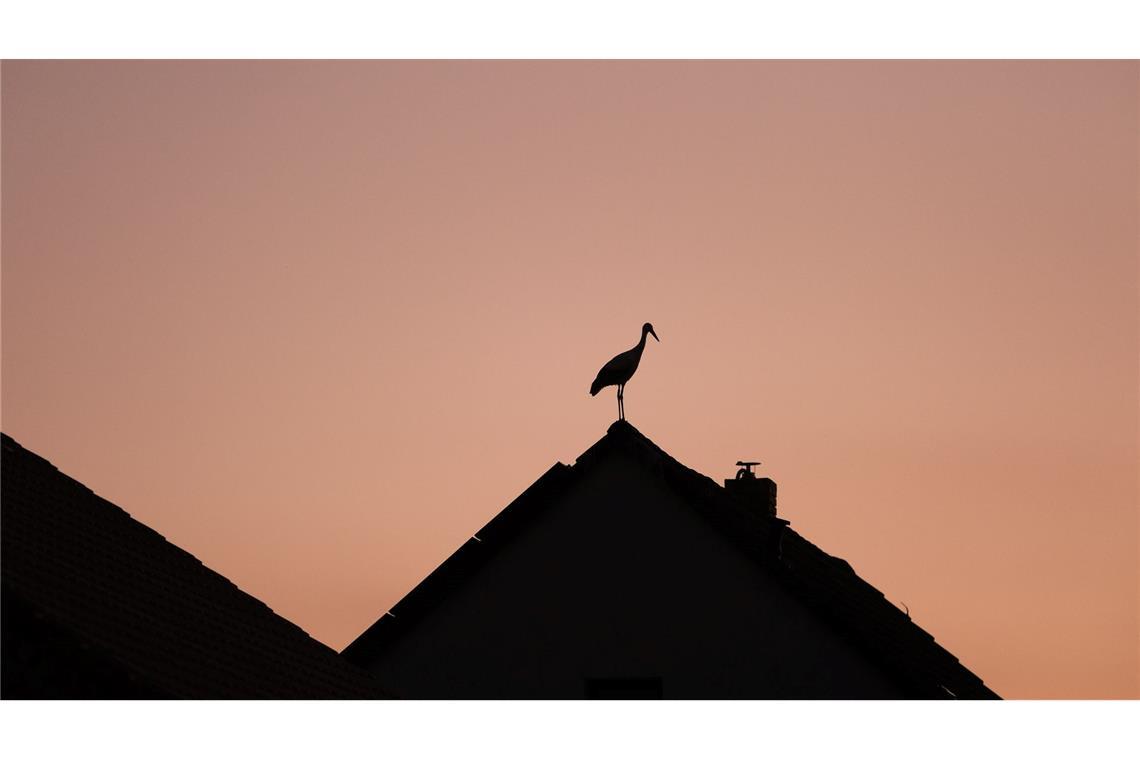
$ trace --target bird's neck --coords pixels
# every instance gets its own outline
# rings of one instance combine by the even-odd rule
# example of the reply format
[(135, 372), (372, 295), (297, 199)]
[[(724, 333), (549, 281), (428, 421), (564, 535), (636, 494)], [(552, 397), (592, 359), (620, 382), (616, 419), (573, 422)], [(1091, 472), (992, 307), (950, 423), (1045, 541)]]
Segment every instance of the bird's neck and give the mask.
[(646, 344), (647, 331), (643, 331), (639, 342), (634, 350), (635, 350), (639, 356), (643, 351)]

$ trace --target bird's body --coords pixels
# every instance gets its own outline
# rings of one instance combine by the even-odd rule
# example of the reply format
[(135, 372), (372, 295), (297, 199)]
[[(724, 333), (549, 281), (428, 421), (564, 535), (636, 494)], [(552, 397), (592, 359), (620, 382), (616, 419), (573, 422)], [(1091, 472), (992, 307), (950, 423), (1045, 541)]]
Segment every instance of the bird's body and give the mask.
[(639, 365), (645, 344), (644, 333), (641, 341), (633, 348), (617, 355), (607, 362), (599, 372), (590, 389), (591, 396), (594, 396), (604, 388), (613, 385), (624, 385), (633, 375)]
[(655, 340), (659, 340), (651, 324), (647, 323), (643, 326), (640, 340), (636, 346), (615, 356), (602, 367), (590, 388), (590, 395), (594, 396), (604, 388), (613, 385), (617, 386), (617, 396), (619, 408), (619, 419), (624, 419), (624, 386), (631, 378), (638, 367), (645, 347), (647, 335), (652, 334)]

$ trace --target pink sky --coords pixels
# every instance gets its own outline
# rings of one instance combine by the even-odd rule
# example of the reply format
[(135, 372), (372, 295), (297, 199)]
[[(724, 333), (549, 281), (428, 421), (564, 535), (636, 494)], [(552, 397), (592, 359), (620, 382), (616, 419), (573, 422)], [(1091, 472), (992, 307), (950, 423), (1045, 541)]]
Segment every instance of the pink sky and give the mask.
[(737, 458), (758, 458), (780, 489), (780, 514), (808, 539), (846, 560), (1004, 697), (1139, 697), (1137, 494), (1139, 64), (1124, 62), (6, 62), (2, 65), (2, 429), (339, 650), (557, 460), (572, 462), (617, 415), (612, 390), (590, 399), (586, 390), (602, 362), (635, 343), (646, 320), (658, 331), (625, 395), (629, 421), (682, 462), (717, 479), (732, 476)]

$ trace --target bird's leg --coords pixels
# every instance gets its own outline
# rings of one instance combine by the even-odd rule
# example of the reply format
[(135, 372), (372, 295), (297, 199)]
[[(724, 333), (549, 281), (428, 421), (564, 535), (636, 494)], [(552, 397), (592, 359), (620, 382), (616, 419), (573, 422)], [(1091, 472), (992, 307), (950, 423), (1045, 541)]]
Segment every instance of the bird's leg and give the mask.
[(619, 420), (624, 420), (624, 399), (623, 394), (624, 388), (624, 384), (619, 384), (617, 392), (618, 403), (619, 407)]

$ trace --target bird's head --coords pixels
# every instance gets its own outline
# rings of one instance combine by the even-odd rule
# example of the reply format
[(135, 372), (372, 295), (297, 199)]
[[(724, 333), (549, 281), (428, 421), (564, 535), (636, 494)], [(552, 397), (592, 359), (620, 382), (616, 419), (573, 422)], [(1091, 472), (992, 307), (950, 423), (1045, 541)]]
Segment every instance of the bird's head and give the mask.
[(645, 323), (642, 328), (643, 334), (643, 338), (646, 333), (651, 335), (659, 342), (660, 342), (658, 337), (654, 331), (653, 326), (649, 323)]

